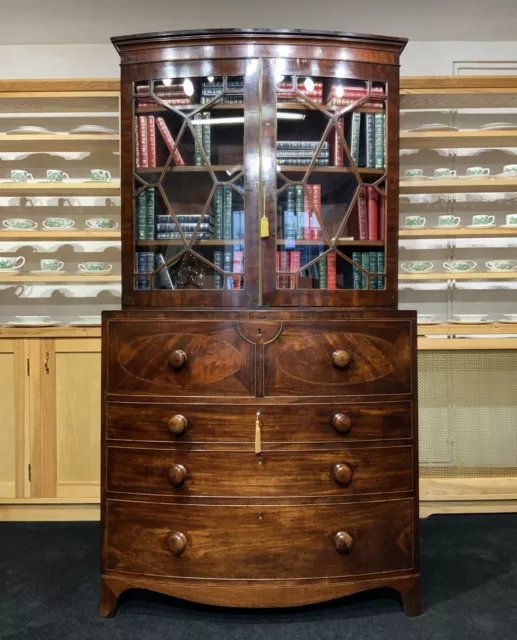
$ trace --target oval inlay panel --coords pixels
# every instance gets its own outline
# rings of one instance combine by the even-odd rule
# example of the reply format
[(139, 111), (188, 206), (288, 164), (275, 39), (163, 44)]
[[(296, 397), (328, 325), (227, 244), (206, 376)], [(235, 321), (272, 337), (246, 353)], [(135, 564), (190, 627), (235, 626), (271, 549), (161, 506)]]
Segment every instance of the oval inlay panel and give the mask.
[[(140, 379), (155, 383), (169, 386), (173, 383), (179, 385), (209, 385), (222, 380), (234, 374), (241, 366), (241, 354), (234, 346), (227, 342), (211, 336), (192, 334), (175, 334), (167, 333), (138, 338), (132, 342), (121, 347), (119, 353), (119, 363), (126, 372)], [(188, 358), (187, 365), (179, 371), (171, 371), (167, 359), (170, 352), (178, 349), (185, 351)]]
[[(398, 353), (394, 346), (385, 340), (365, 334), (353, 333), (324, 333), (316, 335), (309, 335), (299, 339), (294, 339), (288, 343), (278, 356), (278, 367), (285, 373), (302, 381), (315, 384), (342, 385), (349, 385), (370, 382), (388, 375), (396, 366), (398, 362)], [(346, 369), (340, 370), (333, 365), (330, 354), (336, 349), (347, 350), (351, 355), (351, 362)]]

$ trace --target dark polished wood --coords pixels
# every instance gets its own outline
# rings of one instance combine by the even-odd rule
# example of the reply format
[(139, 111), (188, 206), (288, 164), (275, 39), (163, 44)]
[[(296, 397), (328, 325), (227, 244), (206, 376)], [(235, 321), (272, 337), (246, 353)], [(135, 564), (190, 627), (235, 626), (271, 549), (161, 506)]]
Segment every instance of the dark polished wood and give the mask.
[[(143, 588), (206, 604), (240, 607), (301, 606), (384, 586), (397, 590), (407, 616), (419, 614), (417, 369), (416, 362), (416, 313), (397, 310), (399, 59), (405, 40), (343, 33), (276, 29), (216, 29), (131, 36), (113, 39), (121, 57), (122, 311), (103, 313), (102, 354), (102, 464), (101, 513), (103, 534), (101, 616), (113, 616), (119, 595), (128, 588)], [(278, 241), (273, 223), (268, 237), (260, 238), (259, 220), (264, 214), (272, 223), (277, 209), (277, 58), (282, 60), (284, 75), (314, 76), (384, 83), (386, 90), (386, 174), (332, 172), (332, 179), (373, 184), (386, 192), (385, 290), (277, 289), (275, 260)], [(216, 175), (186, 166), (177, 172), (172, 158), (159, 158), (159, 171), (135, 171), (135, 83), (164, 78), (203, 78), (211, 75), (244, 77), (243, 132), (244, 283), (242, 288), (135, 290), (135, 194), (152, 185), (160, 198), (167, 190), (167, 181), (182, 178), (182, 186), (168, 213), (177, 213), (185, 201), (199, 205), (196, 189)], [(160, 111), (166, 118), (181, 118), (179, 111), (161, 104)], [(323, 108), (318, 116), (335, 123), (338, 111)]]

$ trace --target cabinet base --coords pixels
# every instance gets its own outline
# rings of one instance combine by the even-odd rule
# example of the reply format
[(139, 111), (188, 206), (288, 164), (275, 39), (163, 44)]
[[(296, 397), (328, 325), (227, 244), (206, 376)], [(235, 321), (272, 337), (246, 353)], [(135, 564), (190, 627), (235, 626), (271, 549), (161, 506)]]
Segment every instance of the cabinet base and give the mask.
[(283, 581), (279, 581), (275, 584), (254, 584), (237, 581), (233, 585), (202, 582), (196, 583), (176, 580), (165, 582), (102, 576), (100, 616), (111, 617), (116, 612), (118, 597), (125, 591), (132, 588), (149, 590), (203, 604), (241, 608), (264, 608), (302, 606), (327, 601), (360, 592), (380, 588), (391, 588), (399, 592), (402, 598), (403, 610), (408, 617), (418, 616), (421, 612), (420, 601), (420, 575), (377, 579), (365, 581), (302, 584)]

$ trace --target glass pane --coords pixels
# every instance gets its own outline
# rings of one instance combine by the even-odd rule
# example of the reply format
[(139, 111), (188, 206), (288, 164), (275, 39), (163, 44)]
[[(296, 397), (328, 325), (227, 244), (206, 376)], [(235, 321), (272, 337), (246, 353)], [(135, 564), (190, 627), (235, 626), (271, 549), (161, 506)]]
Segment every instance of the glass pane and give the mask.
[[(209, 289), (240, 288), (244, 287), (244, 208), (243, 150), (244, 130), (243, 105), (244, 94), (243, 77), (226, 77), (179, 78), (135, 83), (135, 90), (135, 264), (135, 288), (164, 289)], [(142, 276), (154, 272), (154, 276)]]
[(277, 230), (276, 288), (325, 289), (383, 289), (386, 281), (377, 274), (384, 273), (385, 199), (384, 185), (386, 137), (385, 106), (386, 90), (382, 83), (300, 75), (277, 77)]

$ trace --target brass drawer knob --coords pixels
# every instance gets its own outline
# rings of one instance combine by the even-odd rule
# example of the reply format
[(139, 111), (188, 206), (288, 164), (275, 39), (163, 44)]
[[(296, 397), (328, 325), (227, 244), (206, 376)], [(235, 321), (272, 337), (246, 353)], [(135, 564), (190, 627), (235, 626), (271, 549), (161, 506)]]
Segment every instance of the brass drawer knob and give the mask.
[(334, 542), (336, 549), (339, 553), (344, 555), (348, 554), (352, 551), (354, 542), (351, 535), (345, 531), (340, 531), (335, 534), (334, 538)]
[(168, 471), (168, 478), (171, 484), (177, 487), (181, 486), (184, 482), (187, 476), (187, 470), (183, 465), (179, 464), (174, 464)]
[(336, 368), (343, 369), (347, 368), (349, 364), (351, 359), (351, 355), (345, 350), (336, 350), (331, 353), (332, 362)]
[(168, 363), (171, 368), (175, 370), (179, 370), (185, 366), (187, 362), (187, 354), (182, 350), (175, 350), (170, 353), (168, 357)]
[(335, 482), (340, 485), (344, 486), (348, 486), (352, 482), (353, 474), (353, 469), (349, 464), (345, 463), (338, 463), (333, 466), (332, 472)]
[(186, 418), (182, 414), (178, 414), (171, 417), (168, 421), (168, 429), (171, 434), (175, 436), (183, 434), (186, 429), (188, 422)]
[(346, 435), (350, 432), (352, 425), (351, 419), (347, 414), (343, 413), (335, 413), (332, 419), (332, 423), (336, 431), (341, 434)]
[(182, 554), (185, 549), (187, 544), (187, 540), (185, 535), (181, 532), (176, 532), (167, 537), (167, 545), (170, 551), (173, 555), (178, 556)]

